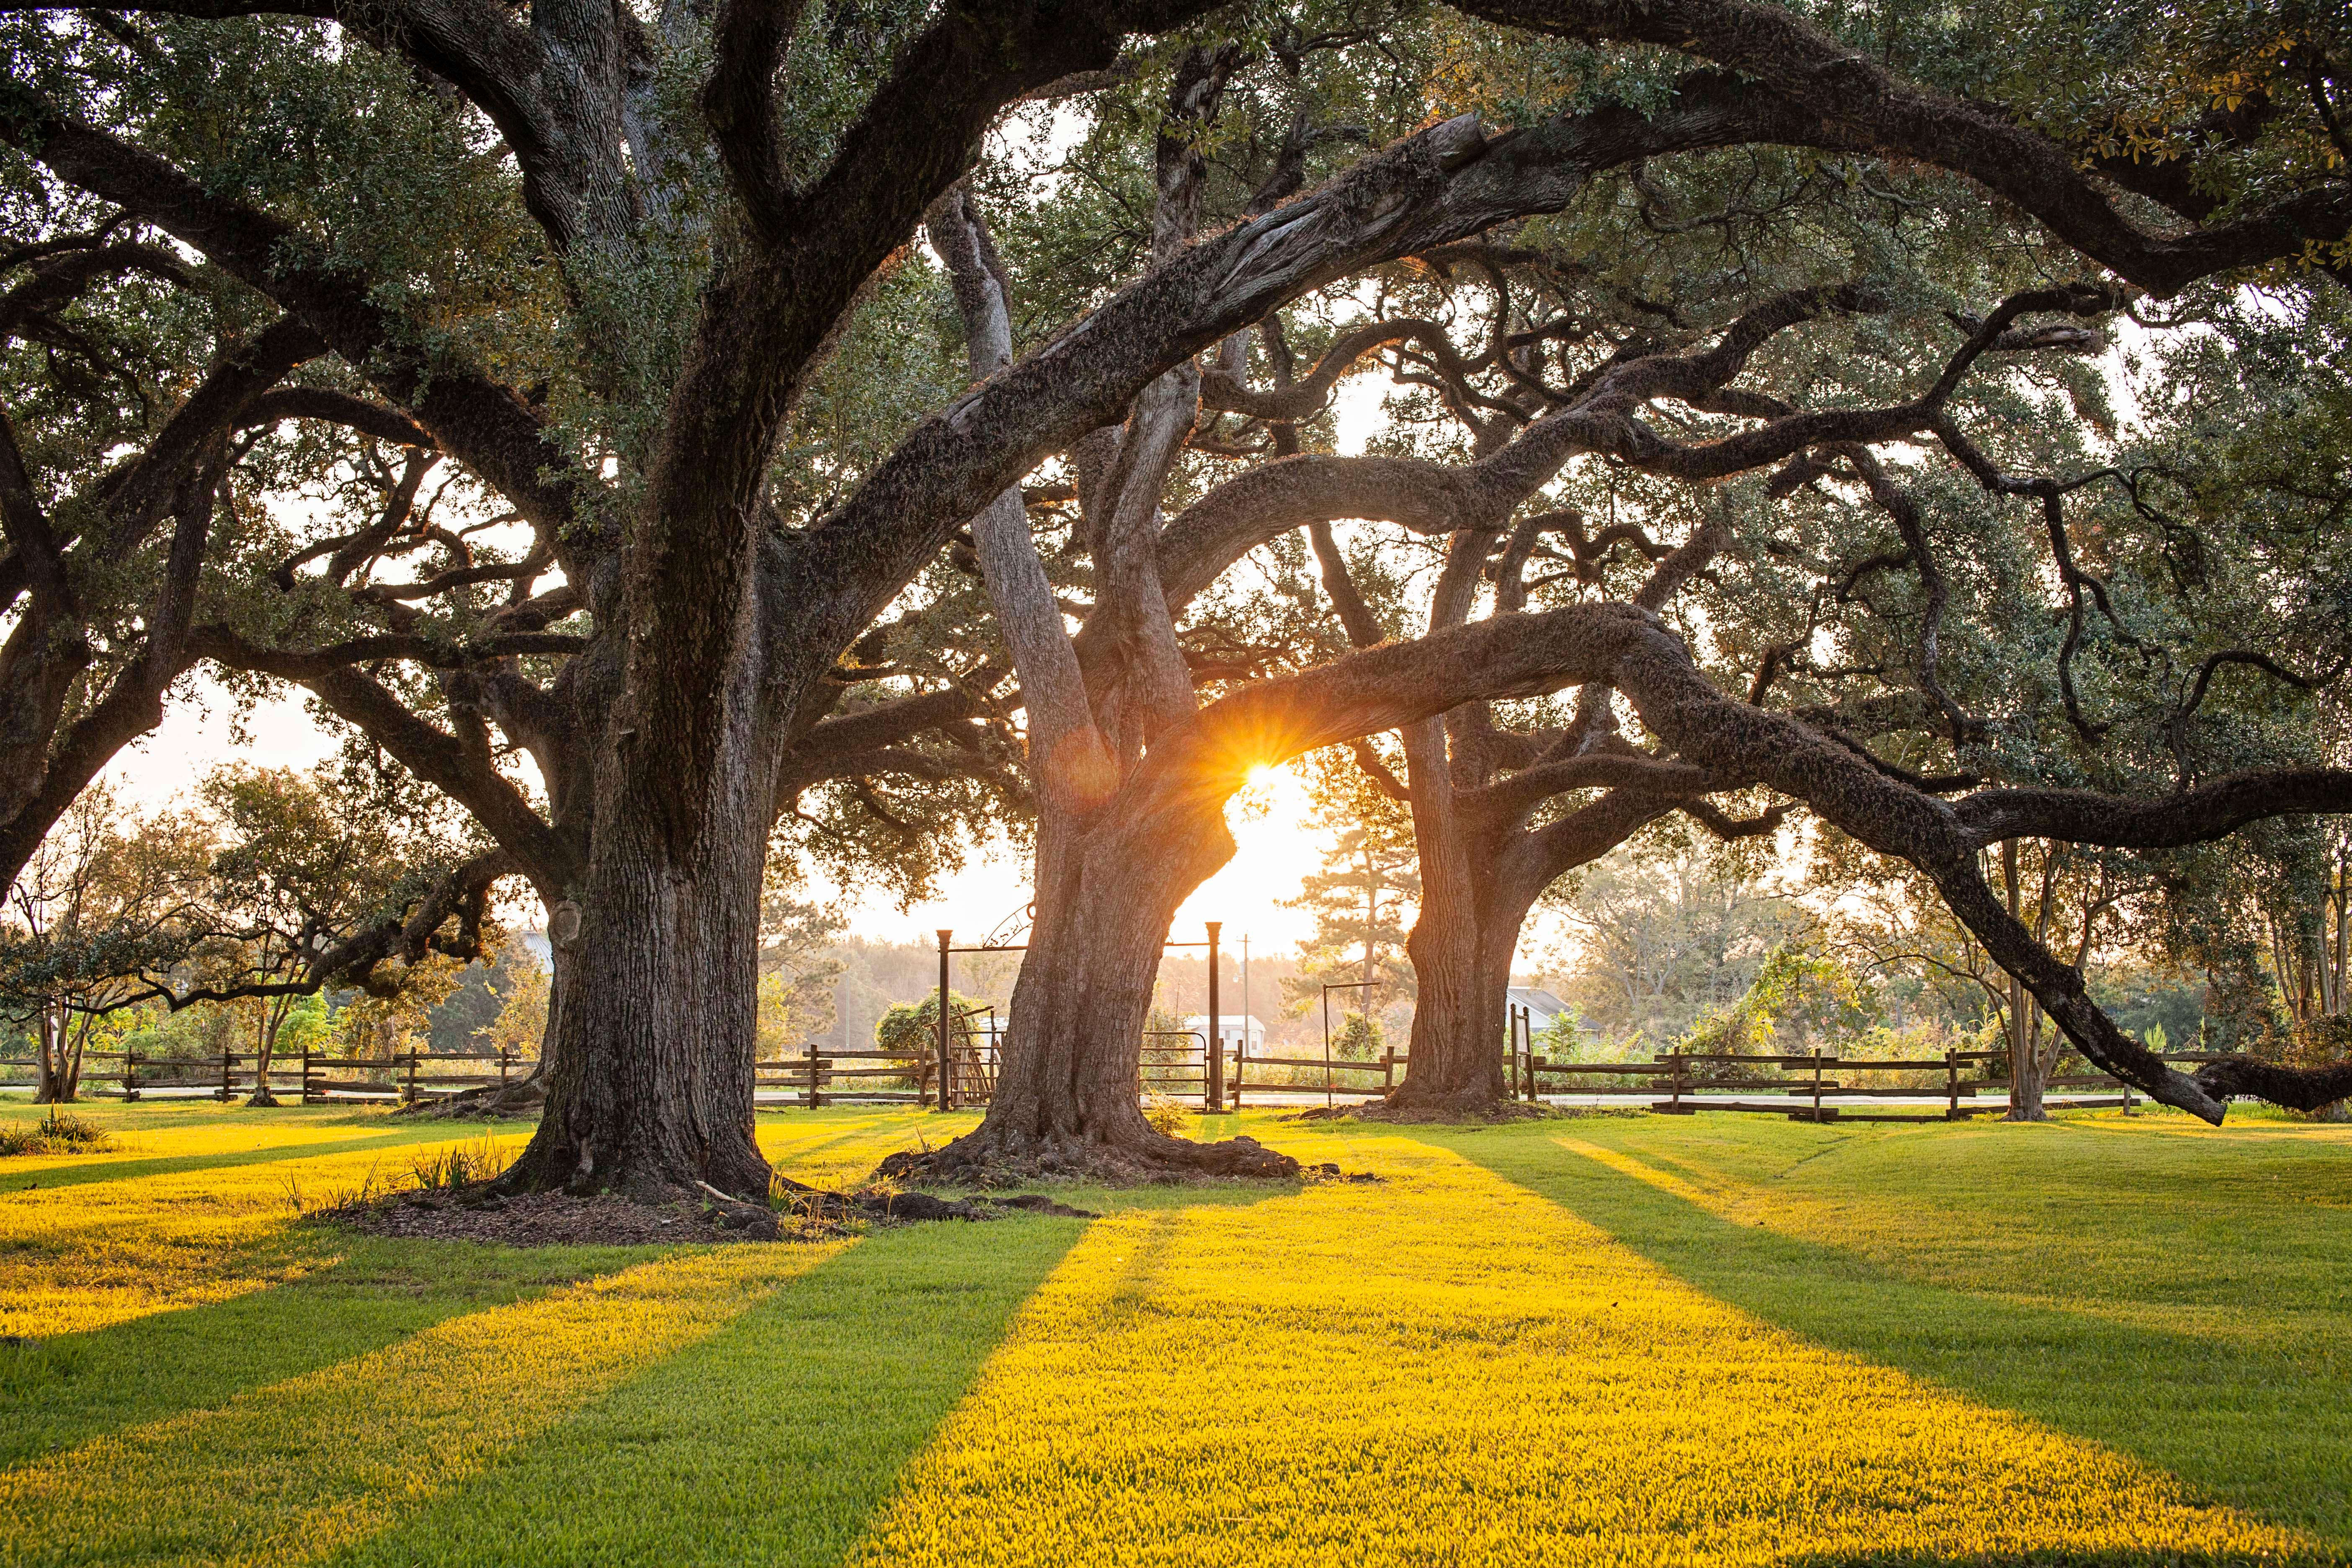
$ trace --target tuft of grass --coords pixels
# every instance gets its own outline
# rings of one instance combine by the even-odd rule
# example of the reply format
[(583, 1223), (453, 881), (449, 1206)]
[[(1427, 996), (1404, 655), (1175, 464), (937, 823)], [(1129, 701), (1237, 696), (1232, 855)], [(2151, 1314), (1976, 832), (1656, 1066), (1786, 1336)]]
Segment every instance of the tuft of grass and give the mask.
[(1177, 1100), (1157, 1087), (1147, 1086), (1143, 1109), (1147, 1123), (1164, 1136), (1178, 1138), (1184, 1136), (1190, 1126), (1191, 1115)]
[(491, 1180), (511, 1165), (520, 1153), (524, 1141), (519, 1138), (500, 1140), (486, 1130), (478, 1140), (469, 1142), (445, 1144), (428, 1150), (411, 1161), (412, 1185), (416, 1189), (436, 1190), (463, 1187)]
[(35, 1121), (13, 1121), (0, 1127), (0, 1157), (27, 1155), (70, 1154), (110, 1152), (118, 1146), (110, 1131), (96, 1121), (80, 1113), (58, 1111), (53, 1105), (47, 1118)]

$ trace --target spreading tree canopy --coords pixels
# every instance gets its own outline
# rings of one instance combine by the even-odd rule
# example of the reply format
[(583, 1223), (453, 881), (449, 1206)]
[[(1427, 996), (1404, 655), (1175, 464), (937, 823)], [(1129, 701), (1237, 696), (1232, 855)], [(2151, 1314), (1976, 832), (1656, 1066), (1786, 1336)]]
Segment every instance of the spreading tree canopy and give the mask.
[[(890, 789), (940, 813), (1034, 812), (1039, 907), (989, 1124), (937, 1163), (1278, 1170), (1263, 1150), (1177, 1145), (1143, 1124), (1133, 1085), (1153, 959), (1177, 903), (1232, 852), (1221, 806), (1251, 766), (1399, 729), (1429, 889), (1465, 997), (1490, 979), (1476, 864), (1568, 805), (1599, 848), (1668, 809), (1739, 830), (1714, 796), (1803, 807), (1871, 852), (1912, 865), (2092, 1060), (2210, 1120), (2231, 1093), (2316, 1104), (2344, 1079), (2233, 1058), (2186, 1077), (2120, 1033), (1983, 880), (1981, 851), (2011, 837), (2159, 850), (2352, 803), (2352, 781), (2281, 727), (2232, 750), (2203, 733), (2250, 670), (2304, 692), (2340, 671), (2287, 642), (2302, 606), (2221, 568), (2317, 580), (2272, 550), (2323, 504), (2283, 472), (2260, 516), (2192, 509), (2151, 469), (2099, 462), (2036, 391), (2118, 318), (2262, 282), (2290, 301), (2294, 343), (2335, 342), (2351, 215), (2342, 19), (2291, 8), (1796, 7), (1720, 0), (1465, 0), (1461, 5), (950, 3), (860, 5), (179, 0), (100, 11), (5, 0), (7, 427), (0, 432), (6, 681), (0, 690), (0, 842), (14, 869), (186, 673), (289, 683), (471, 815), (495, 847), (451, 876), (520, 875), (549, 908), (555, 949), (543, 1118), (514, 1184), (763, 1192), (751, 1116), (762, 895), (772, 843), (923, 836)], [(1385, 353), (1459, 426), (1342, 456), (1317, 430), (1334, 384)], [(1355, 519), (1429, 537), (1443, 562), (1419, 623), (1377, 626), (1329, 529)], [(2055, 681), (2063, 727), (2021, 721), (1958, 679), (1973, 636)], [(1475, 1099), (1494, 1038), (1465, 1000), (1458, 1050), (1414, 1043), (1415, 1092)], [(1978, 592), (1947, 505), (2042, 552), (1999, 593)], [(2195, 558), (2157, 626), (2116, 588), (2129, 563)], [(1013, 155), (1023, 127), (1079, 151), (1045, 181)], [(2159, 756), (2108, 706), (2168, 699)], [(2250, 353), (2217, 329), (2213, 384), (2242, 392)], [(1634, 230), (1727, 237), (1642, 259)], [(1630, 487), (1626, 518), (1593, 516), (1595, 476)], [(1574, 689), (1571, 713), (1483, 709)]]

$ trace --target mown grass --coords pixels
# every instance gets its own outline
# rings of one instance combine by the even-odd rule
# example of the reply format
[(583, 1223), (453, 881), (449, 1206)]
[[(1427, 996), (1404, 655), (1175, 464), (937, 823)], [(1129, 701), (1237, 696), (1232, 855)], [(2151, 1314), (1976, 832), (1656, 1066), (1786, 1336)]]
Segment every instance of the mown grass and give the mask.
[[(1478, 1131), (1212, 1121), (1384, 1182), (1074, 1193), (1107, 1217), (879, 1230), (815, 1247), (512, 1250), (356, 1237), (294, 1221), (286, 1193), (447, 1163), (483, 1133), (330, 1108), (260, 1112), (175, 1107), (106, 1109), (127, 1153), (52, 1163), (49, 1184), (0, 1194), (0, 1316), (43, 1344), (0, 1353), (0, 1563), (2165, 1563), (2352, 1562), (2352, 1134), (2272, 1121), (2214, 1134), (2167, 1118), (1863, 1131), (1723, 1117), (1583, 1119)], [(971, 1118), (830, 1110), (761, 1117), (762, 1146), (802, 1181), (852, 1183), (888, 1151), (953, 1134)]]

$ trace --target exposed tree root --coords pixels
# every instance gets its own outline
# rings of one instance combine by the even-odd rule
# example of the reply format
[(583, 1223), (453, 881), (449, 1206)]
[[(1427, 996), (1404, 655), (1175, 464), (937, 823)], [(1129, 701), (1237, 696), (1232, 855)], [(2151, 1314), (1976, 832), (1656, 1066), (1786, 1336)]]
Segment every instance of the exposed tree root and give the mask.
[(1062, 1204), (1043, 1194), (1022, 1194), (999, 1198), (983, 1196), (950, 1201), (923, 1193), (869, 1188), (847, 1194), (808, 1186), (780, 1175), (773, 1179), (778, 1196), (794, 1210), (835, 1221), (855, 1218), (897, 1222), (950, 1220), (984, 1221), (1001, 1217), (1003, 1211), (1013, 1210), (1074, 1217), (1097, 1218), (1097, 1214)]
[(247, 1108), (278, 1108), (282, 1101), (265, 1086), (257, 1089), (245, 1102)]
[(1313, 1109), (1281, 1119), (1299, 1122), (1348, 1121), (1395, 1124), (1496, 1125), (1518, 1121), (1565, 1119), (1580, 1113), (1543, 1104), (1495, 1100), (1466, 1103), (1444, 1101), (1416, 1103), (1376, 1100), (1358, 1104)]
[(376, 1235), (468, 1241), (515, 1247), (599, 1245), (625, 1246), (814, 1240), (841, 1232), (840, 1224), (781, 1215), (763, 1206), (731, 1203), (719, 1205), (679, 1195), (663, 1203), (646, 1203), (614, 1194), (585, 1196), (556, 1192), (506, 1194), (488, 1183), (467, 1187), (412, 1192), (323, 1211), (314, 1216), (342, 1227)]
[(1083, 1181), (1109, 1186), (1235, 1179), (1297, 1180), (1303, 1174), (1299, 1163), (1245, 1136), (1212, 1143), (1200, 1143), (1148, 1131), (1140, 1138), (1108, 1142), (1071, 1135), (1019, 1140), (984, 1127), (940, 1149), (902, 1152), (883, 1161), (875, 1173), (881, 1180), (914, 1185), (1003, 1186), (1036, 1180)]
[(417, 1100), (393, 1112), (397, 1116), (418, 1120), (536, 1120), (543, 1110), (545, 1099), (544, 1079), (536, 1076), (507, 1086), (482, 1086), (443, 1098)]

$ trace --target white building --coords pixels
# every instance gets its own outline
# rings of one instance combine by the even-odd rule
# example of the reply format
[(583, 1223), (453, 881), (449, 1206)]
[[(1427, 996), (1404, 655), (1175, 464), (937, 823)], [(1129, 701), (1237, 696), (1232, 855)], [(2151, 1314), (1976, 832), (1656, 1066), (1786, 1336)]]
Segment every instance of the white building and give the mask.
[[(1245, 1041), (1244, 1055), (1263, 1056), (1265, 1038), (1265, 1026), (1253, 1015), (1221, 1015), (1216, 1037), (1221, 1047), (1229, 1049), (1236, 1040)], [(1204, 1015), (1186, 1016), (1180, 1026), (1206, 1036), (1208, 1030), (1208, 1016)]]

